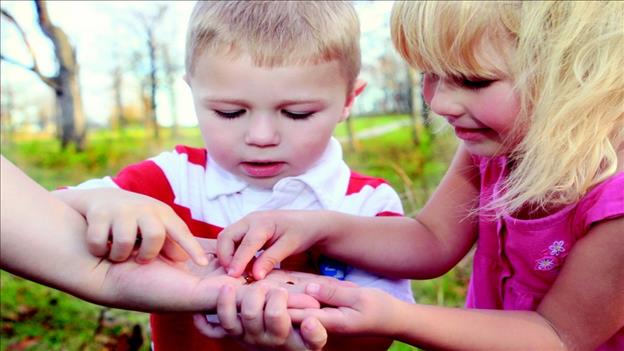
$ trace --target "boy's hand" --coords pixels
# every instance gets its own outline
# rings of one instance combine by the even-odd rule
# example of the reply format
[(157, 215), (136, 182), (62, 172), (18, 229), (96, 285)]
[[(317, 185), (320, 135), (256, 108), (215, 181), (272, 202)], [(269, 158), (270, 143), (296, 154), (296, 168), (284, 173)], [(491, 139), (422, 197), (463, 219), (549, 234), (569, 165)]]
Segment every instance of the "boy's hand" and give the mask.
[(294, 323), (300, 322), (310, 318), (318, 319), (327, 331), (340, 334), (353, 335), (390, 335), (398, 329), (391, 321), (400, 319), (398, 313), (402, 308), (401, 301), (377, 289), (312, 283), (307, 285), (305, 292), (327, 306), (320, 309), (289, 309), (289, 313)]
[(289, 256), (304, 251), (320, 240), (321, 231), (313, 226), (319, 222), (320, 215), (317, 211), (295, 211), (279, 210), (277, 211), (264, 211), (251, 213), (224, 229), (217, 238), (217, 246), (219, 261), (226, 268), (229, 275), (237, 277), (243, 273), (247, 265), (254, 257), (258, 250), (267, 247), (265, 251), (257, 258), (252, 268), (253, 277), (258, 280), (263, 279), (276, 265)]
[(107, 257), (112, 261), (119, 262), (127, 260), (136, 250), (136, 261), (143, 263), (154, 259), (161, 251), (169, 258), (176, 261), (186, 261), (190, 255), (194, 262), (205, 266), (208, 262), (203, 250), (186, 225), (169, 206), (151, 197), (115, 188), (103, 188), (88, 190), (64, 190), (55, 192), (58, 197), (67, 202), (86, 217), (88, 226), (86, 238), (89, 250), (94, 256)]

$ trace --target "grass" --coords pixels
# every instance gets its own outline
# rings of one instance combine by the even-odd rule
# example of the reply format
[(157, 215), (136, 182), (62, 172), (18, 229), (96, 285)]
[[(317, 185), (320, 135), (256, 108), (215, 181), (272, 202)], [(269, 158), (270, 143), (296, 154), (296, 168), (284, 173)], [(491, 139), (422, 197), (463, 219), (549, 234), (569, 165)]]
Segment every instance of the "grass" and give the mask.
[[(138, 334), (145, 339), (139, 350), (149, 350), (147, 330), (148, 318), (146, 314), (106, 308), (84, 302), (64, 293), (21, 279), (3, 271), (0, 273), (1, 301), (0, 350), (103, 350), (134, 349), (127, 347)], [(178, 137), (172, 138), (164, 128), (161, 140), (155, 141), (142, 129), (131, 129), (122, 134), (106, 131), (92, 132), (89, 136), (89, 147), (82, 153), (60, 149), (58, 142), (49, 138), (34, 138), (30, 136), (15, 136), (13, 144), (2, 144), (2, 154), (22, 168), (33, 178), (48, 189), (75, 184), (90, 178), (114, 174), (124, 165), (144, 159), (177, 144), (202, 145), (201, 137), (197, 128), (182, 128)], [(345, 160), (357, 171), (387, 179), (401, 194), (406, 213), (413, 213), (424, 204), (446, 169), (455, 146), (454, 137), (441, 133), (414, 146), (409, 128), (402, 128), (384, 135), (360, 141), (355, 151), (345, 149)], [(460, 306), (463, 302), (469, 271), (467, 261), (441, 278), (425, 281), (413, 281), (414, 295), (418, 302), (448, 306)], [(408, 117), (405, 116), (380, 116), (354, 119), (354, 130), (359, 131)], [(418, 350), (411, 346), (396, 342), (390, 350)], [(346, 128), (340, 125), (335, 133), (337, 137), (346, 136)]]

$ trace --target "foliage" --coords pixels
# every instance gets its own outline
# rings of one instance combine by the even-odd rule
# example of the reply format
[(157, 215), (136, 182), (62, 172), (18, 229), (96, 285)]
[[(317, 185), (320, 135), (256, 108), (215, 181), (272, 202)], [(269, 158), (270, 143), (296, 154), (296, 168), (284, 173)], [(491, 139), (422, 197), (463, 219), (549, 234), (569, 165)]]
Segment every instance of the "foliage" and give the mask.
[[(0, 350), (149, 350), (148, 319), (146, 314), (106, 308), (81, 301), (71, 296), (19, 278), (3, 271), (0, 275), (2, 297), (0, 304), (2, 323), (0, 330)], [(155, 141), (143, 128), (125, 129), (124, 134), (108, 131), (100, 131), (90, 134), (88, 147), (80, 154), (71, 149), (62, 150), (58, 142), (52, 138), (28, 139), (18, 137), (14, 143), (3, 145), (2, 154), (19, 166), (47, 189), (76, 184), (90, 178), (114, 174), (123, 166), (149, 157), (178, 144), (201, 146), (202, 142), (197, 128), (179, 129), (179, 138), (173, 139), (164, 129), (160, 141)], [(423, 139), (419, 145), (413, 146), (409, 128), (405, 127), (383, 135), (360, 141), (361, 147), (357, 152), (344, 151), (346, 160), (356, 171), (384, 178), (400, 192), (407, 213), (413, 213), (423, 205), (445, 171), (456, 144), (448, 134), (440, 133), (434, 139)], [(442, 278), (425, 281), (413, 281), (414, 294), (418, 302), (459, 307), (463, 302), (469, 271), (467, 260)], [(406, 116), (384, 116), (380, 117), (354, 118), (355, 131), (360, 131), (407, 118)], [(417, 350), (411, 346), (396, 342), (391, 348), (392, 351)], [(337, 138), (346, 135), (345, 128), (339, 127), (336, 132)]]

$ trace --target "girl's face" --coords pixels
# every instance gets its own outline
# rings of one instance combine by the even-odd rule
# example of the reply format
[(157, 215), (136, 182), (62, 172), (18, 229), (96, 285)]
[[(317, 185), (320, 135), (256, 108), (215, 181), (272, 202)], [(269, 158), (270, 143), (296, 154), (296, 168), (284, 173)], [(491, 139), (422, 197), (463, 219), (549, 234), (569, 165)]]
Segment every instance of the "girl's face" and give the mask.
[[(504, 141), (515, 140), (510, 134), (516, 120), (519, 110), (519, 98), (513, 87), (513, 81), (507, 76), (496, 77), (493, 79), (440, 77), (431, 73), (425, 73), (423, 84), (423, 92), (425, 101), (435, 113), (445, 118), (453, 128), (457, 137), (463, 141), (470, 153), (485, 156), (494, 156), (509, 152), (509, 145)], [(488, 61), (501, 67), (503, 56), (494, 54), (494, 57), (488, 56)]]

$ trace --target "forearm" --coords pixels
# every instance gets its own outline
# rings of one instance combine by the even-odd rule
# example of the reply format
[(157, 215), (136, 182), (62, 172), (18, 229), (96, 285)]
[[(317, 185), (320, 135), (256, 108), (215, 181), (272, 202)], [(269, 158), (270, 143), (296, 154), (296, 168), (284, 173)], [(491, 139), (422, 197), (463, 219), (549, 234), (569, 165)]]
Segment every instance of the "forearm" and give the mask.
[(366, 350), (373, 351), (375, 350), (384, 351), (389, 348), (393, 341), (392, 339), (382, 337), (356, 336), (344, 336), (332, 335), (330, 334), (326, 345), (322, 350), (329, 351), (358, 350)]
[(397, 310), (398, 316), (388, 316), (388, 321), (394, 331), (393, 336), (401, 341), (428, 349), (471, 350), (562, 350), (566, 349), (560, 338), (546, 320), (536, 312), (530, 311), (507, 311), (452, 308), (424, 305), (405, 304)]
[(97, 284), (98, 279), (103, 277), (107, 268), (106, 264), (100, 265), (100, 260), (89, 253), (83, 236), (86, 230), (86, 223), (80, 215), (65, 204), (51, 196), (48, 192), (26, 176), (13, 165), (2, 157), (2, 211), (1, 260), (2, 268), (21, 276), (87, 298), (91, 295), (83, 290), (92, 284)]
[(56, 198), (25, 175), (2, 156), (1, 211), (2, 235), (0, 235), (0, 267), (15, 274), (69, 293), (88, 301), (115, 307), (146, 311), (196, 311), (214, 308), (219, 286), (225, 282), (235, 284), (236, 280), (218, 272), (202, 279), (180, 267), (159, 259), (149, 264), (141, 265), (131, 260), (116, 264), (89, 254), (85, 240), (86, 224), (84, 218), (66, 204)]
[(425, 226), (415, 219), (407, 217), (365, 217), (349, 215), (335, 212), (327, 212), (322, 214), (324, 231), (320, 231), (323, 235), (317, 246), (321, 252), (337, 259), (376, 273), (389, 277), (396, 277), (418, 279), (426, 279), (435, 277), (443, 274), (455, 265), (463, 255), (452, 254), (448, 252), (448, 248), (429, 230)]

